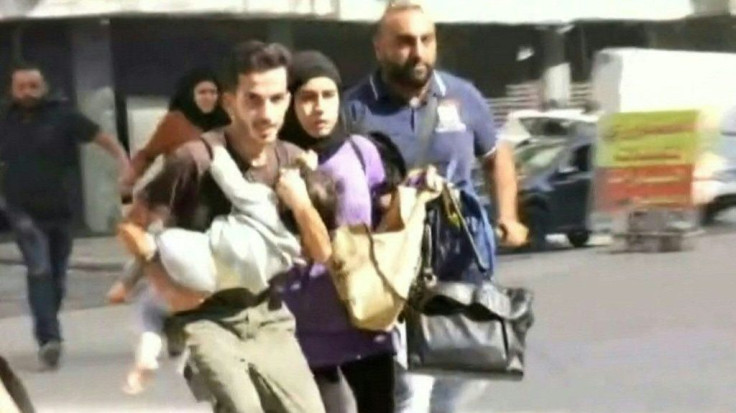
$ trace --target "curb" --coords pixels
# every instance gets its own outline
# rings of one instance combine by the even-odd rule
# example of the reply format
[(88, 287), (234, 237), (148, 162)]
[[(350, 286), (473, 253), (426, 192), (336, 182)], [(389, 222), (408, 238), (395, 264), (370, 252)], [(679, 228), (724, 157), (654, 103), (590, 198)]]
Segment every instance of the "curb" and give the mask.
[[(118, 272), (123, 270), (125, 264), (120, 262), (105, 262), (81, 260), (73, 260), (69, 262), (68, 268), (72, 269), (88, 271), (103, 271)], [(24, 265), (23, 260), (19, 257), (0, 257), (0, 264), (11, 265)]]

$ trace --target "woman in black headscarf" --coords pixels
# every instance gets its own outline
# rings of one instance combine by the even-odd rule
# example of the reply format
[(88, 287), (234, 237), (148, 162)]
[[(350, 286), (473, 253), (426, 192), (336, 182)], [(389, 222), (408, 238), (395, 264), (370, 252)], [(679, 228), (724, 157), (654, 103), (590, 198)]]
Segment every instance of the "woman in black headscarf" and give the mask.
[[(296, 318), (298, 339), (319, 386), (328, 412), (349, 412), (352, 401), (348, 398), (335, 396), (335, 387), (341, 383), (340, 377), (344, 377), (349, 385), (359, 412), (393, 412), (393, 391), (394, 383), (393, 360), (394, 350), (390, 333), (359, 330), (351, 324), (326, 268), (322, 265), (314, 264), (300, 270), (286, 290), (285, 299)], [(348, 134), (343, 126), (340, 114), (341, 78), (335, 65), (325, 56), (318, 52), (311, 51), (294, 54), (289, 87), (293, 101), (286, 116), (281, 138), (317, 154), (318, 169), (327, 173), (337, 182), (338, 198), (337, 225), (374, 225), (374, 206), (386, 180), (386, 172), (376, 145), (366, 137)]]
[(199, 138), (203, 132), (225, 126), (230, 123), (229, 117), (220, 104), (220, 87), (215, 75), (212, 71), (203, 68), (193, 70), (181, 78), (177, 83), (176, 90), (169, 103), (169, 111), (160, 122), (146, 146), (136, 153), (132, 160), (131, 174), (123, 178), (123, 185), (130, 188), (145, 173), (156, 158), (161, 155), (167, 155), (171, 153), (184, 143)]

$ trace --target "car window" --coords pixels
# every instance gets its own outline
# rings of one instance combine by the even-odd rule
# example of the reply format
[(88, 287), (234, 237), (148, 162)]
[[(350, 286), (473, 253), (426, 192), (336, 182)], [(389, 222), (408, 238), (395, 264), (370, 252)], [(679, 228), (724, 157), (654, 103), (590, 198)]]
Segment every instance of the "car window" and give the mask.
[(571, 155), (569, 162), (569, 166), (578, 172), (587, 172), (591, 171), (591, 146), (587, 145), (576, 149)]
[(537, 143), (519, 147), (515, 153), (515, 157), (519, 174), (527, 176), (532, 175), (551, 166), (554, 162), (561, 154), (565, 148), (565, 140), (555, 140)]
[(567, 120), (542, 118), (525, 118), (519, 120), (531, 135), (540, 136), (546, 136), (557, 137), (568, 136), (570, 133), (571, 121)]
[(595, 138), (597, 134), (597, 124), (588, 122), (579, 122), (574, 124), (574, 125), (571, 129), (571, 135), (578, 138), (582, 137), (589, 138)]
[(590, 155), (590, 145), (585, 145), (573, 150), (560, 165), (560, 170), (567, 174), (573, 173), (588, 172), (592, 170)]

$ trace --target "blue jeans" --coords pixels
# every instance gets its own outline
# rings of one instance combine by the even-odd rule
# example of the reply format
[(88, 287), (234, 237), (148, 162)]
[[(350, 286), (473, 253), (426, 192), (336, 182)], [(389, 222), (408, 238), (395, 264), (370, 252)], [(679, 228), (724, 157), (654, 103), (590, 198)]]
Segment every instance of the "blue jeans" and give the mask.
[(34, 331), (36, 339), (39, 345), (43, 345), (51, 341), (62, 341), (61, 330), (58, 316), (66, 290), (66, 279), (68, 263), (72, 249), (73, 241), (70, 223), (66, 221), (50, 222), (37, 222), (21, 211), (16, 210), (8, 213), (8, 217), (16, 238), (16, 242), (24, 260), (27, 270), (28, 299), (34, 323)]

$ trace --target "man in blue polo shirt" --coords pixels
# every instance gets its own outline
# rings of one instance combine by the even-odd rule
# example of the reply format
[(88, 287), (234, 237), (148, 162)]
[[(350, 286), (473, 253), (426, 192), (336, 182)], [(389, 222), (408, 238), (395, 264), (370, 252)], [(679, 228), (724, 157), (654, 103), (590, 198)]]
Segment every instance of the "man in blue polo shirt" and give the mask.
[[(443, 176), (460, 188), (473, 192), (472, 172), (477, 160), (482, 164), (487, 180), (495, 188), (498, 215), (497, 224), (505, 233), (504, 242), (511, 246), (523, 245), (528, 231), (518, 222), (516, 201), (517, 191), (516, 177), (511, 147), (502, 144), (498, 146), (491, 113), (479, 91), (469, 82), (445, 72), (434, 69), (437, 53), (435, 24), (416, 1), (396, 0), (390, 3), (377, 26), (374, 45), (380, 69), (346, 94), (346, 108), (347, 124), (358, 131), (380, 131), (389, 136), (398, 147), (409, 166), (435, 165)], [(397, 390), (397, 411), (425, 411), (428, 397), (418, 395), (423, 389), (432, 388), (432, 383), (407, 379), (406, 374), (400, 374)], [(452, 411), (457, 392), (444, 385), (435, 389), (432, 399), (432, 411)]]

